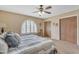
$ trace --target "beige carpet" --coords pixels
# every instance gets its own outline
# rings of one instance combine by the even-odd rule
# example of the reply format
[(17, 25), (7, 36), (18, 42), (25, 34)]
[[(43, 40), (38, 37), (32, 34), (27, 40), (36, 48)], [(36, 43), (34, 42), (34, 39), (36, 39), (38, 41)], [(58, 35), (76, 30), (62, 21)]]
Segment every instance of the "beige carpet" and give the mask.
[(69, 42), (58, 40), (53, 40), (54, 43), (56, 48), (57, 49), (59, 54), (79, 54), (79, 46), (78, 46), (75, 44), (73, 44)]

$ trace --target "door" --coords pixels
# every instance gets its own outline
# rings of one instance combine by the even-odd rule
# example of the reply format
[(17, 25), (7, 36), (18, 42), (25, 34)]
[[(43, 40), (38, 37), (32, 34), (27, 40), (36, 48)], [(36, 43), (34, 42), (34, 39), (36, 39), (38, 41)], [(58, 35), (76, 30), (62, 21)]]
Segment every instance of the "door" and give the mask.
[(67, 42), (75, 43), (76, 45), (77, 41), (77, 16), (72, 16), (74, 17), (71, 17), (60, 19), (60, 40), (69, 41)]
[(49, 37), (51, 37), (51, 21), (46, 21), (48, 22), (44, 22), (44, 36)]

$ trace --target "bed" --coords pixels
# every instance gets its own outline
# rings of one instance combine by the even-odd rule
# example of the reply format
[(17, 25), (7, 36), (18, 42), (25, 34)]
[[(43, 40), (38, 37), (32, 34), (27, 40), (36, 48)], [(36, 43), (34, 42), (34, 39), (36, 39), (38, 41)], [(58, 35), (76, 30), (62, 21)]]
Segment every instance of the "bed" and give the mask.
[(8, 50), (8, 54), (47, 54), (51, 52), (54, 47), (52, 40), (51, 40), (48, 38), (41, 37), (36, 35), (31, 35), (33, 34), (29, 35), (25, 35), (21, 36), (21, 38), (19, 46), (16, 48), (11, 48)]

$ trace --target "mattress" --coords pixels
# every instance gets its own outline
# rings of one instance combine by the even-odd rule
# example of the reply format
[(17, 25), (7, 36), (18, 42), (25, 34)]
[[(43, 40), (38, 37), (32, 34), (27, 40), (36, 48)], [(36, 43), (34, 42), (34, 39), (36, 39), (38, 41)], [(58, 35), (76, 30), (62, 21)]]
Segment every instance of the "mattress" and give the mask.
[(19, 46), (15, 48), (10, 48), (8, 52), (10, 54), (35, 54), (43, 50), (43, 51), (47, 51), (49, 49), (53, 46), (53, 44), (52, 40), (48, 39), (49, 38), (45, 38), (35, 35), (23, 35), (25, 36), (21, 36), (21, 38)]

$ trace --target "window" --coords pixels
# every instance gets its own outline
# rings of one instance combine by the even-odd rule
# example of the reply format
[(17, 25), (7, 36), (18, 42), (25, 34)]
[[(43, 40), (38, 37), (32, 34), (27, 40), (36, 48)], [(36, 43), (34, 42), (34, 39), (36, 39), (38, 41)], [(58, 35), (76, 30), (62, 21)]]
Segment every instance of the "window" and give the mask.
[(21, 33), (37, 33), (37, 26), (35, 22), (30, 20), (27, 20), (22, 24)]

